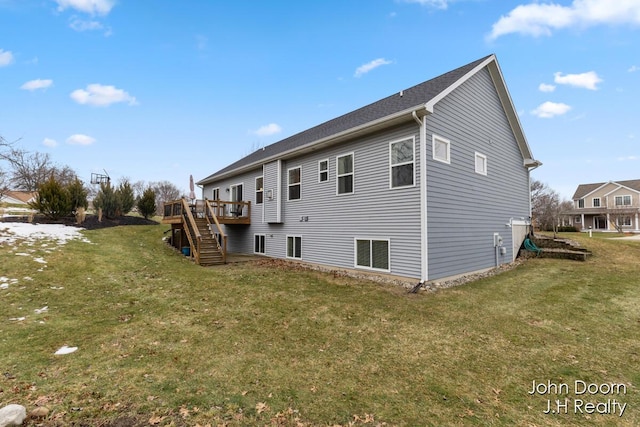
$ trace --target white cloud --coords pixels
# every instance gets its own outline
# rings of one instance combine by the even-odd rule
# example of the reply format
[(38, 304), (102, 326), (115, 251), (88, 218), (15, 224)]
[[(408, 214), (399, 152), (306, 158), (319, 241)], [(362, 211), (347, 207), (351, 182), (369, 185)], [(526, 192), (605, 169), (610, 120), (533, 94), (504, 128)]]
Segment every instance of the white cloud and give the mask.
[(270, 136), (281, 132), (282, 128), (278, 125), (274, 123), (270, 123), (270, 124), (263, 126), (256, 130), (251, 132), (252, 133), (259, 136)]
[(548, 84), (542, 83), (541, 83), (538, 88), (541, 92), (552, 92), (555, 90), (556, 86)]
[(424, 6), (428, 6), (433, 7), (439, 9), (447, 9), (450, 0), (404, 0), (405, 2), (410, 3), (416, 3)]
[(91, 21), (83, 20), (74, 16), (70, 21), (69, 27), (74, 30), (80, 32), (87, 31), (100, 30), (104, 28), (101, 22), (95, 21)]
[(640, 25), (640, 2), (633, 0), (573, 0), (570, 6), (566, 6), (549, 3), (534, 3), (518, 6), (505, 16), (501, 16), (499, 20), (493, 24), (491, 32), (488, 36), (488, 40), (494, 40), (503, 35), (514, 33), (533, 36), (550, 36), (554, 30), (574, 27), (581, 28), (598, 25), (616, 25), (623, 24)]
[(563, 75), (563, 73), (559, 72), (554, 73), (554, 79), (555, 83), (560, 84), (564, 84), (577, 87), (584, 88), (591, 90), (597, 90), (597, 84), (603, 81), (594, 71), (578, 74), (569, 74)]
[(11, 64), (14, 60), (14, 57), (11, 51), (5, 51), (2, 49), (0, 49), (0, 67), (6, 66)]
[(111, 10), (115, 4), (115, 0), (55, 0), (58, 5), (58, 10), (62, 11), (68, 8), (74, 9), (78, 11), (93, 15), (107, 15)]
[(385, 60), (384, 58), (380, 58), (372, 61), (357, 68), (354, 74), (355, 77), (360, 77), (365, 74), (380, 66), (387, 65), (392, 63), (392, 61)]
[(634, 65), (630, 67), (627, 71), (631, 73), (634, 72), (640, 71), (640, 67), (639, 67), (635, 65)]
[(42, 144), (48, 147), (55, 147), (59, 144), (58, 143), (56, 140), (49, 138), (44, 138)]
[(632, 155), (630, 156), (622, 157), (618, 157), (617, 160), (620, 161), (633, 161), (640, 160), (640, 156), (636, 156)]
[(73, 100), (80, 104), (85, 104), (95, 106), (107, 106), (116, 103), (124, 102), (130, 105), (138, 105), (136, 98), (132, 96), (125, 91), (110, 85), (90, 84), (84, 89), (78, 89), (72, 92), (70, 96)]
[(562, 115), (568, 112), (572, 108), (568, 105), (563, 103), (556, 103), (548, 101), (535, 108), (532, 112), (533, 116), (534, 115), (541, 118), (551, 118), (555, 116)]
[(66, 140), (67, 144), (76, 145), (90, 145), (97, 141), (96, 140), (96, 139), (92, 137), (82, 134), (76, 134), (72, 135)]
[(53, 84), (53, 81), (49, 79), (36, 79), (27, 82), (23, 84), (20, 88), (20, 89), (32, 91), (40, 89), (45, 89), (49, 87)]

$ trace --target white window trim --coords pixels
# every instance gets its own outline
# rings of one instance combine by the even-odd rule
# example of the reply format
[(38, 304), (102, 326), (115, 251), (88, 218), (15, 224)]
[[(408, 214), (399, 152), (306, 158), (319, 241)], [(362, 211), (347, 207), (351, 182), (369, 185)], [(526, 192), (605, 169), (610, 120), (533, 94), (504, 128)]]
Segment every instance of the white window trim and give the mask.
[[(287, 169), (287, 200), (290, 201), (297, 201), (302, 200), (302, 169), (301, 165), (299, 166), (292, 167)], [(297, 199), (291, 199), (289, 198), (290, 194), (289, 190), (292, 185), (299, 185), (300, 187), (300, 197)], [(290, 171), (296, 169), (300, 169), (300, 173), (299, 174), (300, 178), (300, 182), (298, 183), (291, 184), (289, 181), (290, 177)]]
[(577, 216), (579, 215), (575, 216), (574, 221), (574, 223), (580, 224), (581, 222), (581, 216)]
[[(614, 198), (614, 206), (633, 206), (633, 199), (632, 195), (626, 194), (622, 195), (617, 195), (613, 196)], [(630, 204), (624, 204), (624, 199), (625, 197), (629, 197), (630, 199)], [(616, 198), (618, 198), (619, 196), (622, 200), (622, 203), (620, 204), (616, 204)]]
[[(300, 248), (300, 249), (302, 253), (302, 235), (286, 235), (285, 244), (285, 255), (287, 259), (294, 259), (301, 260), (302, 258), (302, 254), (300, 253), (298, 257), (295, 256), (295, 240), (296, 238), (300, 238), (300, 243), (301, 241)], [(293, 248), (294, 256), (289, 256), (288, 253), (288, 246), (289, 238), (293, 238), (293, 244), (294, 244)]]
[[(351, 153), (346, 153), (336, 156), (336, 196), (342, 196), (351, 195), (355, 193), (355, 157), (354, 152), (349, 152)], [(339, 172), (338, 159), (351, 155), (352, 159), (352, 172), (340, 175)], [(339, 193), (339, 178), (343, 176), (347, 176), (352, 175), (352, 192)]]
[[(211, 189), (211, 192), (212, 200), (220, 200), (220, 187), (215, 187)], [(217, 189), (218, 197), (217, 199), (213, 197), (214, 193)]]
[[(389, 189), (399, 189), (415, 187), (416, 185), (416, 150), (415, 137), (410, 137), (408, 138), (404, 138), (392, 141), (389, 144)], [(413, 147), (413, 160), (409, 162), (403, 162), (395, 164), (392, 164), (392, 146), (395, 144), (410, 140)], [(393, 186), (393, 167), (407, 165), (412, 163), (413, 167), (413, 183), (409, 185)]]
[[(433, 134), (432, 137), (432, 159), (447, 164), (451, 164), (450, 147), (451, 144), (449, 140)], [(436, 141), (438, 141), (446, 144), (446, 159), (441, 159), (436, 157)]]
[[(265, 203), (264, 202), (264, 176), (259, 176), (255, 178), (255, 185), (256, 201), (256, 205)], [(262, 189), (259, 190), (258, 187), (257, 183), (258, 179), (260, 179), (262, 178), (263, 185), (262, 183)], [(262, 203), (258, 203), (257, 198), (257, 193), (262, 193)]]
[[(478, 152), (475, 152), (474, 160), (474, 164), (475, 172), (480, 175), (487, 176), (488, 172), (488, 163), (487, 156)], [(478, 158), (479, 158), (483, 159), (484, 167), (484, 171), (482, 171), (478, 170), (477, 164)]]
[[(329, 159), (323, 159), (318, 161), (318, 183), (329, 182)], [(320, 169), (320, 165), (322, 162), (326, 162), (327, 169), (323, 171)], [(325, 181), (321, 180), (321, 175), (322, 173), (326, 173), (327, 178)]]
[[(599, 197), (593, 197), (592, 200), (592, 207), (597, 208), (602, 207), (602, 199)], [(598, 200), (598, 206), (596, 206), (596, 200)]]
[[(254, 234), (254, 245), (253, 243), (254, 249), (254, 254), (262, 254), (262, 255), (266, 254), (266, 234), (265, 234), (258, 233)], [(263, 237), (264, 239), (263, 252), (256, 252), (255, 249), (255, 241), (256, 237)]]
[[(354, 237), (354, 268), (359, 269), (371, 271), (384, 272), (391, 272), (391, 247), (390, 238), (370, 237)], [(389, 268), (387, 269), (383, 269), (371, 267), (362, 266), (358, 264), (357, 253), (357, 244), (358, 240), (370, 241), (370, 251), (372, 250), (371, 245), (371, 241), (386, 241), (388, 246), (388, 257), (387, 264)], [(373, 255), (374, 254), (370, 253), (370, 259), (373, 260)]]

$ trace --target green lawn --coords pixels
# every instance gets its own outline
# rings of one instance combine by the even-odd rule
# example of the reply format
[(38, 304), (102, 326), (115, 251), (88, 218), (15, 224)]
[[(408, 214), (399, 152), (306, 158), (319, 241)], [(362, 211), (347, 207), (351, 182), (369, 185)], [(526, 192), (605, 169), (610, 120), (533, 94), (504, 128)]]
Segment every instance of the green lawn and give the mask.
[[(315, 425), (476, 425), (481, 426), (640, 425), (640, 247), (640, 243), (570, 234), (595, 253), (588, 262), (533, 259), (510, 271), (462, 286), (431, 293), (409, 294), (403, 289), (318, 272), (246, 263), (205, 269), (194, 265), (160, 242), (166, 225), (120, 227), (84, 232), (92, 244), (74, 241), (48, 254), (39, 244), (14, 249), (0, 245), (0, 276), (20, 280), (0, 292), (0, 387), (0, 407), (12, 402), (31, 409), (40, 404), (50, 409), (47, 419), (29, 421), (28, 425), (60, 426), (195, 425)], [(584, 414), (585, 402), (604, 404), (609, 399), (626, 404), (624, 414)], [(529, 395), (532, 382), (570, 385), (569, 394)], [(618, 393), (578, 394), (574, 383), (616, 384)], [(566, 400), (569, 413), (545, 414), (548, 401)], [(64, 344), (80, 348), (74, 353), (58, 356), (53, 353)], [(45, 258), (47, 267), (15, 252), (25, 252)], [(46, 306), (48, 311), (38, 315), (33, 310)]]

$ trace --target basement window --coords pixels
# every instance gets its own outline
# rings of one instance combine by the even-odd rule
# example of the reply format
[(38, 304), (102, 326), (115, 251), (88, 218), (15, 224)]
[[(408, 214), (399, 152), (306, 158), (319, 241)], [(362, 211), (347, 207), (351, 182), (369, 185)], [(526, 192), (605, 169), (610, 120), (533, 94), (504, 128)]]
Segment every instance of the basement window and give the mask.
[(300, 259), (302, 258), (301, 253), (301, 236), (287, 236), (287, 258), (295, 258)]
[(254, 253), (259, 254), (265, 254), (265, 244), (266, 236), (263, 234), (255, 234), (254, 237)]
[(389, 267), (390, 263), (389, 240), (387, 239), (355, 239), (355, 248), (356, 267), (375, 270), (390, 271)]

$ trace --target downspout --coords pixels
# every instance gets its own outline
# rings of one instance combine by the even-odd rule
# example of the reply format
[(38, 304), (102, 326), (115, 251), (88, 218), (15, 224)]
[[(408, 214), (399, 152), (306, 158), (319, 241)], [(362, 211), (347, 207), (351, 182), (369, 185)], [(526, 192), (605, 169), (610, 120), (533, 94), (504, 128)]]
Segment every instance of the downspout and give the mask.
[(414, 110), (412, 114), (414, 119), (418, 124), (420, 128), (420, 147), (419, 151), (420, 161), (420, 228), (421, 250), (421, 271), (420, 284), (424, 284), (428, 279), (428, 251), (427, 228), (427, 160), (426, 149), (427, 145), (426, 140), (426, 114), (421, 121)]

